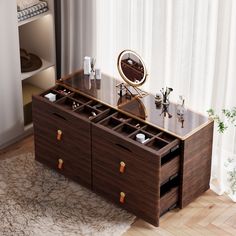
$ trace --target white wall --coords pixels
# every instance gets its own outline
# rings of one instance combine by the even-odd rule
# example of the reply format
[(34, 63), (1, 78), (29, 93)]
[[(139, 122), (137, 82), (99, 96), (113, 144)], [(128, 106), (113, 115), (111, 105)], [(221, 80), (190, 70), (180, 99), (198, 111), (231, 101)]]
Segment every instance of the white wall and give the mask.
[(17, 14), (16, 1), (12, 0), (1, 0), (0, 3), (0, 67), (0, 147), (4, 144), (16, 137), (23, 132), (23, 118), (22, 97), (22, 93), (20, 73), (20, 65), (19, 50), (18, 33)]

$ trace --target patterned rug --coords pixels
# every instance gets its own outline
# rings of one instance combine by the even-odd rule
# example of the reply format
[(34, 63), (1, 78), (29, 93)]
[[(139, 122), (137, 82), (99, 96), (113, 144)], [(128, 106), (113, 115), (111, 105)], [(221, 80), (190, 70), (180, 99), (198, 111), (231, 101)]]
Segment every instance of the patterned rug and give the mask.
[(81, 235), (88, 236), (121, 236), (130, 226), (136, 217), (106, 201), (89, 190), (55, 172), (35, 161), (33, 154), (27, 154), (0, 161), (0, 236), (7, 236), (77, 236)]

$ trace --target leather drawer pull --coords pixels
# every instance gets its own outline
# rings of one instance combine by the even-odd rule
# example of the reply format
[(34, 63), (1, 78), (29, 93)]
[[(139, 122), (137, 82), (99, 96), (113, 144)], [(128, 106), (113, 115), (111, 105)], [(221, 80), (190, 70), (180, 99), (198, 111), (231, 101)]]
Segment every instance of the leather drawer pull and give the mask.
[(62, 137), (62, 131), (61, 130), (57, 130), (57, 140), (60, 141), (61, 141)]
[(123, 192), (120, 192), (120, 203), (122, 203), (122, 205), (125, 201), (125, 195), (127, 195)]
[(124, 173), (125, 171), (125, 166), (126, 166), (125, 162), (121, 161), (120, 164), (120, 168), (119, 169), (120, 173)]
[(61, 115), (57, 113), (52, 113), (53, 115), (57, 117), (66, 121), (67, 121), (67, 119)]
[(120, 144), (116, 144), (117, 146), (126, 150), (127, 151), (132, 152), (130, 149)]
[(60, 171), (63, 167), (63, 165), (64, 161), (62, 159), (58, 159), (58, 169), (60, 169)]

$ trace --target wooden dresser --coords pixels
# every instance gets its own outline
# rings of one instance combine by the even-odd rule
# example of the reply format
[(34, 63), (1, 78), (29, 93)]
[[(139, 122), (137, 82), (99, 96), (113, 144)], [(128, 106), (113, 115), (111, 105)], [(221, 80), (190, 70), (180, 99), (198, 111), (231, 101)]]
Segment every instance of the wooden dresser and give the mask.
[[(187, 109), (183, 118), (178, 117), (175, 104), (170, 104), (167, 110), (162, 107), (156, 107), (154, 96), (150, 95), (140, 99), (134, 97), (120, 96), (116, 86), (120, 82), (107, 76), (103, 76), (101, 80), (91, 80), (80, 71), (59, 80), (56, 86), (33, 98), (33, 114), (35, 141), (35, 154), (36, 160), (56, 170), (108, 199), (157, 227), (159, 223), (159, 217), (168, 211), (176, 207), (183, 208), (208, 189), (210, 179), (213, 129), (213, 120)], [(136, 136), (139, 132), (146, 136), (146, 143), (136, 142)], [(51, 92), (57, 95), (55, 102), (51, 102), (43, 96)]]

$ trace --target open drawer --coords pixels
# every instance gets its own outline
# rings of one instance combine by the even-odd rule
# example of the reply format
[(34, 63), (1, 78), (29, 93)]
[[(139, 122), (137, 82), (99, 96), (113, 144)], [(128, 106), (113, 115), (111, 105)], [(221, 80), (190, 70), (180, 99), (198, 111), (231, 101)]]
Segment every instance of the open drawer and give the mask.
[[(138, 128), (131, 125), (129, 118), (123, 117), (120, 120), (115, 113), (109, 117), (101, 121), (96, 124), (92, 123), (92, 138), (93, 186), (94, 190), (112, 201), (118, 203), (120, 192), (124, 192), (127, 196), (127, 200), (125, 204), (121, 204), (124, 208), (132, 212), (141, 218), (155, 225), (159, 225), (159, 216), (163, 213), (169, 210), (172, 206), (177, 204), (178, 198), (178, 191), (172, 192), (170, 197), (168, 191), (163, 190), (162, 183), (169, 174), (170, 166), (177, 164), (179, 171), (179, 158), (172, 158), (179, 149), (179, 140), (174, 138), (169, 142), (160, 139), (160, 145), (158, 149), (152, 148), (152, 145), (159, 145), (151, 143), (150, 146), (137, 142), (134, 138), (136, 133), (142, 131), (150, 140), (156, 142), (157, 136), (142, 129), (142, 125)], [(145, 207), (145, 215), (142, 211), (142, 207)], [(169, 204), (168, 199), (171, 199), (171, 207)], [(175, 174), (176, 166), (173, 171)], [(168, 182), (171, 182), (168, 176)], [(177, 180), (177, 189), (179, 183)], [(164, 176), (162, 180), (162, 172)], [(155, 133), (160, 134), (160, 132)]]

